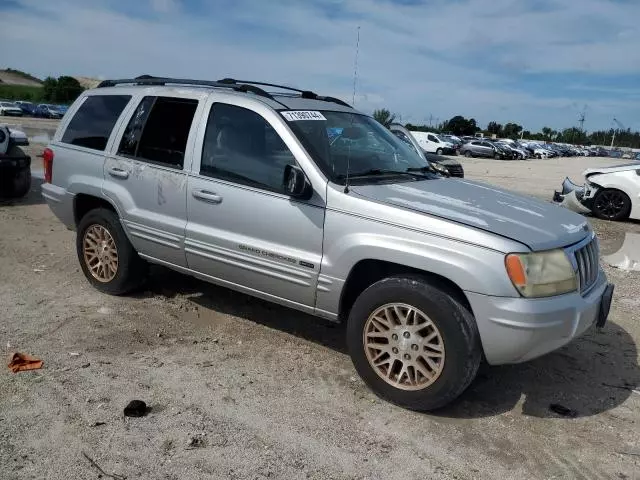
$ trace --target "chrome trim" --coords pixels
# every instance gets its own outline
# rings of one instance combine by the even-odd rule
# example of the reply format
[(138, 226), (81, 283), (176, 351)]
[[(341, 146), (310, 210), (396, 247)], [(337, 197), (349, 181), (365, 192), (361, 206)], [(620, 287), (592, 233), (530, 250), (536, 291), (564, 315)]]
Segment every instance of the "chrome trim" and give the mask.
[(599, 263), (599, 244), (596, 235), (592, 231), (591, 235), (576, 244), (566, 248), (565, 251), (569, 258), (577, 278), (579, 285), (578, 284), (579, 293), (583, 296), (587, 296), (597, 283), (600, 268)]

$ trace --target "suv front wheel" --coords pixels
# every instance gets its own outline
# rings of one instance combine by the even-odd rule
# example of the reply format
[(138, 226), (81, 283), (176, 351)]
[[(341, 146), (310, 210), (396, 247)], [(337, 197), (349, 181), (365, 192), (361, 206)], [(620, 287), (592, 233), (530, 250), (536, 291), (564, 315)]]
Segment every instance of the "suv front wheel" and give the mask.
[(76, 240), (77, 254), (84, 274), (91, 284), (100, 291), (113, 295), (121, 295), (132, 291), (141, 286), (146, 277), (147, 265), (145, 261), (140, 258), (127, 238), (117, 215), (111, 210), (104, 208), (99, 208), (90, 211), (79, 221)]
[(481, 360), (481, 349), (478, 331), (472, 314), (458, 301), (419, 276), (388, 277), (367, 288), (357, 299), (350, 312), (347, 329), (347, 343), (354, 366), (367, 385), (380, 397), (405, 408), (421, 411), (432, 410), (444, 406), (460, 395), (475, 377)]

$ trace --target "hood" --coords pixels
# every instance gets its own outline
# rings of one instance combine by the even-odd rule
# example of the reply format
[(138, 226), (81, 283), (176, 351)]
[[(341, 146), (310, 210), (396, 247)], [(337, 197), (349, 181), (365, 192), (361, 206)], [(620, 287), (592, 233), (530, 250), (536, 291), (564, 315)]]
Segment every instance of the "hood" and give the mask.
[(640, 170), (640, 162), (633, 163), (616, 166), (600, 168), (593, 168), (585, 170), (583, 174), (585, 177), (596, 174), (605, 174), (619, 172), (634, 170)]
[(460, 179), (443, 178), (407, 183), (352, 186), (351, 190), (366, 198), (403, 208), (453, 221), (493, 233), (519, 242), (534, 250), (545, 250), (577, 243), (585, 237), (590, 230), (588, 224), (582, 216), (554, 204), (515, 194), (489, 185)]

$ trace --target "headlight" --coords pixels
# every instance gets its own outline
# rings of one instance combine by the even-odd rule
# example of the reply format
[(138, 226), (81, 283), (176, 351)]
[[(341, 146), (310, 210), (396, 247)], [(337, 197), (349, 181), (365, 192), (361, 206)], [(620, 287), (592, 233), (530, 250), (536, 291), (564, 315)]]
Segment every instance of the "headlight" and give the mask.
[(449, 176), (449, 171), (443, 166), (435, 162), (432, 162), (431, 165), (438, 173), (444, 176)]
[(509, 254), (505, 258), (505, 264), (508, 275), (514, 285), (523, 297), (545, 297), (577, 291), (578, 287), (578, 281), (574, 270), (569, 259), (563, 250), (559, 249), (542, 252)]

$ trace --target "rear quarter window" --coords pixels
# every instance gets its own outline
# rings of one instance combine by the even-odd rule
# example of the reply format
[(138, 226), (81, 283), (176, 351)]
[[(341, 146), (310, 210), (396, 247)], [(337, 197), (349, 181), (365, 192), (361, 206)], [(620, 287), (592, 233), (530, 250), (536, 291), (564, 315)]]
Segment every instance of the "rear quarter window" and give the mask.
[(110, 135), (119, 117), (131, 98), (131, 95), (93, 95), (87, 97), (69, 123), (60, 142), (101, 151), (105, 150)]

